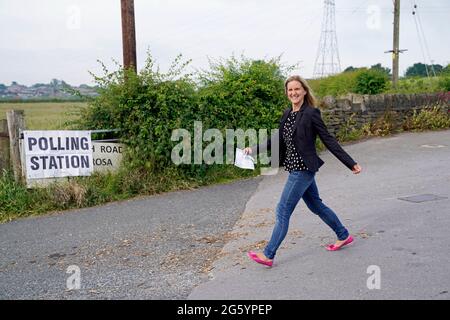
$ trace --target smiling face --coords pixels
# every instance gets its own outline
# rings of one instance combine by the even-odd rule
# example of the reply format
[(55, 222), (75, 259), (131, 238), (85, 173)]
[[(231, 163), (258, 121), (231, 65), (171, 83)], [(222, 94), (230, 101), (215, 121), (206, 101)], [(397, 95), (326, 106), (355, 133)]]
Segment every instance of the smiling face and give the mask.
[(294, 106), (298, 106), (302, 104), (305, 96), (307, 92), (305, 90), (300, 82), (295, 80), (288, 83), (287, 82), (286, 93), (288, 97), (288, 98)]

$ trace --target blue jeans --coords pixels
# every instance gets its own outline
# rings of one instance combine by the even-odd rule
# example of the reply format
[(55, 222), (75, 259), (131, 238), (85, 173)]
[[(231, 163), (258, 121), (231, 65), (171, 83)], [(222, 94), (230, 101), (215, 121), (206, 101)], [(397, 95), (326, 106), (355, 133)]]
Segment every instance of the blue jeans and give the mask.
[(265, 257), (272, 259), (274, 258), (277, 250), (284, 239), (288, 230), (290, 217), (300, 199), (303, 198), (307, 206), (311, 211), (319, 216), (336, 234), (339, 240), (345, 240), (349, 235), (347, 229), (343, 226), (334, 212), (323, 203), (319, 196), (318, 189), (314, 178), (316, 174), (305, 169), (304, 171), (294, 171), (290, 173), (286, 183), (276, 210), (276, 221), (270, 241), (264, 250)]

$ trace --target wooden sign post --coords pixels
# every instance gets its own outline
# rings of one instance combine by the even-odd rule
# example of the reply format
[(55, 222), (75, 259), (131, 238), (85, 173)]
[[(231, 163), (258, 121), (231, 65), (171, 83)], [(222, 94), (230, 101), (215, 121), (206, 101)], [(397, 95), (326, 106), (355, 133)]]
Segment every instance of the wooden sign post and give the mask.
[(20, 132), (25, 129), (24, 110), (11, 110), (7, 112), (8, 129), (10, 144), (10, 157), (13, 171), (16, 182), (22, 182), (22, 171), (20, 153)]
[(6, 119), (2, 119), (1, 121), (0, 119), (0, 174), (1, 176), (1, 172), (5, 169), (6, 170), (10, 168), (10, 158), (9, 137), (8, 128)]

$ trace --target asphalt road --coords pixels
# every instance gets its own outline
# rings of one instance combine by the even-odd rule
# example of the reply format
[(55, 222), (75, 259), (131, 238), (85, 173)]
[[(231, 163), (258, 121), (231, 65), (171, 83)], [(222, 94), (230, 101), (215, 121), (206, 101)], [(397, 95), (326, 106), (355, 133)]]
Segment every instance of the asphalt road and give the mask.
[[(301, 202), (294, 212), (287, 237), (278, 253), (272, 268), (257, 264), (246, 257), (245, 252), (251, 249), (263, 248), (272, 231), (274, 220), (274, 210), (286, 178), (286, 173), (265, 178), (247, 204), (241, 219), (237, 222), (233, 232), (242, 236), (227, 243), (210, 273), (211, 280), (200, 285), (189, 295), (188, 299), (450, 299), (450, 278), (449, 274), (450, 256), (449, 242), (450, 238), (450, 131), (422, 133), (406, 133), (386, 138), (377, 138), (344, 147), (364, 169), (358, 176), (353, 174), (328, 152), (323, 154), (325, 164), (316, 177), (322, 200), (335, 211), (354, 237), (355, 242), (339, 251), (327, 252), (323, 246), (336, 240), (333, 232)], [(430, 200), (422, 202), (412, 202), (400, 199), (419, 195), (430, 195), (415, 200)]]
[[(57, 213), (40, 217), (23, 219), (0, 225), (0, 299), (185, 299), (195, 286), (207, 279), (208, 268), (223, 246), (231, 229), (243, 211), (245, 204), (256, 188), (260, 178), (188, 191), (175, 192), (114, 203), (98, 207)], [(79, 289), (74, 279), (79, 274)]]
[[(130, 200), (92, 208), (62, 212), (40, 217), (23, 219), (0, 225), (0, 299), (449, 299), (450, 279), (448, 275), (450, 214), (450, 130), (425, 133), (407, 133), (385, 138), (377, 138), (346, 146), (346, 150), (362, 165), (363, 173), (355, 176), (327, 151), (321, 156), (326, 162), (316, 177), (323, 201), (337, 212), (357, 241), (338, 252), (327, 252), (323, 246), (335, 240), (331, 231), (301, 203), (293, 214), (290, 230), (271, 269), (257, 264), (246, 258), (246, 250), (261, 248), (270, 236), (274, 220), (274, 211), (286, 178), (285, 173), (240, 181), (235, 183)], [(69, 290), (67, 281), (75, 275), (67, 272), (71, 265), (80, 271), (80, 289)], [(441, 198), (422, 202), (409, 202), (398, 198), (426, 194)]]

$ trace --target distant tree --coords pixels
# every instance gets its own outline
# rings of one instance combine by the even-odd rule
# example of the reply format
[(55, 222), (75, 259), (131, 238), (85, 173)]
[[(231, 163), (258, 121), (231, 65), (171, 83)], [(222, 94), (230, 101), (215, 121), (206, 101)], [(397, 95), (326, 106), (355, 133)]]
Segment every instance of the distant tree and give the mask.
[(58, 86), (59, 82), (57, 79), (52, 79), (50, 83), (51, 86), (56, 87)]
[(19, 84), (15, 81), (12, 81), (11, 85), (17, 85)]
[(35, 88), (40, 87), (47, 86), (47, 84), (41, 83), (38, 83), (34, 84), (30, 87)]
[[(390, 74), (391, 69), (387, 68), (382, 66), (381, 63), (379, 63), (372, 65), (369, 69), (370, 70), (379, 71), (389, 76)], [(367, 68), (364, 68), (349, 66), (342, 72), (352, 72), (364, 69), (368, 69)]]
[(434, 65), (430, 65), (430, 70), (432, 70), (431, 72), (433, 72), (437, 75), (441, 74), (443, 69), (443, 66), (439, 64), (432, 64)]
[(443, 68), (441, 72), (441, 74), (448, 75), (450, 75), (450, 64), (449, 64)]
[(380, 72), (384, 73), (389, 76), (390, 76), (391, 69), (386, 67), (384, 67), (380, 64), (382, 63), (378, 63), (378, 64), (373, 65), (369, 68), (372, 70), (380, 71)]
[[(408, 67), (405, 73), (406, 78), (407, 77), (411, 77), (418, 76), (424, 77), (428, 76), (428, 74), (432, 76), (433, 75), (433, 69), (437, 76), (443, 70), (443, 66), (438, 64), (428, 65), (429, 64), (426, 65), (422, 63), (416, 63), (412, 66)], [(428, 73), (427, 75), (427, 71), (428, 69)]]
[(352, 72), (357, 70), (359, 69), (352, 66), (350, 66), (346, 68), (343, 72)]
[(5, 91), (7, 89), (6, 85), (0, 83), (0, 91)]
[(406, 78), (407, 77), (418, 76), (427, 76), (427, 73), (425, 64), (421, 63), (416, 63), (412, 66), (408, 67), (405, 73)]

